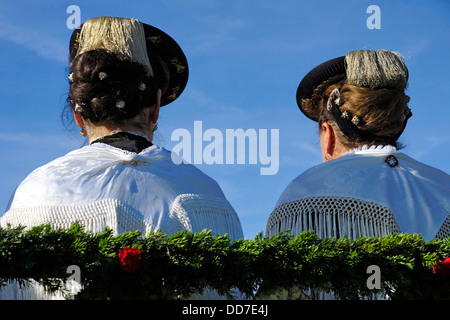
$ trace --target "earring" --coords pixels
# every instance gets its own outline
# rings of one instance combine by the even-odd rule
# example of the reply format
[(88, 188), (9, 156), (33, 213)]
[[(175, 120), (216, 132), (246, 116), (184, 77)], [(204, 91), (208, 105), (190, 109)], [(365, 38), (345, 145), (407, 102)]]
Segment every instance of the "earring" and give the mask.
[(156, 122), (155, 125), (153, 127), (152, 132), (155, 132), (158, 128), (158, 126)]
[(86, 132), (85, 128), (82, 128), (80, 133), (81, 133), (82, 136), (85, 137), (87, 136), (87, 130)]
[(326, 154), (325, 157), (325, 158), (328, 162), (331, 158), (331, 155), (330, 154)]

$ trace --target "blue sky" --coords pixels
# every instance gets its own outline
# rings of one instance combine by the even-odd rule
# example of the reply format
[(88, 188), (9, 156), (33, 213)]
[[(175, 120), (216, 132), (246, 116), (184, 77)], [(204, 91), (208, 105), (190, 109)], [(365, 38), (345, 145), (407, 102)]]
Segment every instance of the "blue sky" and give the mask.
[[(0, 5), (0, 211), (5, 208), (14, 189), (32, 170), (84, 144), (75, 124), (67, 129), (61, 121), (61, 112), (68, 92), (67, 72), (68, 41), (72, 32), (65, 24), (70, 15), (66, 11), (69, 5), (79, 5), (82, 22), (92, 17), (107, 15), (135, 18), (164, 30), (178, 42), (187, 56), (190, 68), (189, 83), (180, 99), (161, 110), (158, 130), (154, 142), (170, 150), (178, 143), (170, 140), (174, 129), (183, 128), (193, 132), (194, 121), (202, 121), (203, 131), (213, 127), (225, 133), (225, 129), (279, 129), (279, 172), (274, 175), (260, 175), (261, 164), (203, 164), (198, 167), (217, 180), (240, 217), (246, 238), (265, 230), (266, 221), (280, 195), (289, 182), (305, 170), (321, 162), (316, 124), (302, 115), (295, 102), (296, 89), (303, 75), (319, 63), (357, 49), (386, 49), (402, 53), (411, 74), (407, 92), (411, 98), (410, 107), (414, 114), (400, 140), (406, 146), (403, 152), (446, 173), (450, 173), (450, 135), (447, 128), (450, 115), (449, 89), (450, 79), (450, 2), (446, 0), (418, 1), (344, 0), (338, 1), (256, 0), (124, 1), (89, 1), (85, 0), (63, 1), (46, 0), (34, 1), (2, 1)], [(366, 22), (370, 15), (366, 11), (369, 5), (378, 5), (381, 11), (381, 29), (367, 29)]]

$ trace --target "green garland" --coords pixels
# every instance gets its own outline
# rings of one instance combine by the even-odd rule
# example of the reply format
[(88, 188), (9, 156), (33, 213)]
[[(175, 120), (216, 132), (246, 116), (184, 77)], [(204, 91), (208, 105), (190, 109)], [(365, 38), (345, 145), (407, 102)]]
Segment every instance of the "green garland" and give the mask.
[[(362, 237), (352, 241), (345, 238), (335, 239), (331, 238), (319, 239), (313, 232), (305, 232), (293, 238), (287, 232), (271, 238), (258, 235), (252, 240), (243, 239), (231, 242), (227, 236), (213, 236), (210, 232), (190, 233), (186, 231), (167, 236), (160, 232), (154, 232), (142, 237), (138, 232), (129, 232), (114, 236), (111, 229), (96, 234), (84, 231), (79, 224), (74, 224), (69, 230), (54, 230), (48, 225), (33, 228), (27, 231), (23, 227), (0, 229), (0, 287), (10, 279), (21, 281), (33, 279), (45, 286), (50, 292), (62, 288), (64, 281), (54, 281), (69, 278), (68, 266), (74, 265), (79, 266), (83, 290), (76, 295), (74, 299), (170, 299), (183, 298), (207, 288), (216, 290), (232, 299), (235, 288), (250, 298), (255, 298), (255, 294), (269, 293), (279, 288), (288, 289), (294, 287), (304, 290), (313, 287), (327, 292), (332, 291), (341, 299), (357, 299), (376, 293), (384, 294), (393, 299), (448, 299), (450, 295), (450, 276), (433, 272), (433, 267), (450, 255), (450, 239), (426, 241), (418, 234), (394, 234), (379, 238)], [(377, 265), (381, 273), (381, 289), (369, 289), (367, 285), (368, 274), (367, 269), (369, 265)], [(134, 261), (134, 268), (126, 267), (119, 257), (119, 249), (136, 248), (139, 255)], [(127, 256), (122, 252), (121, 258)]]

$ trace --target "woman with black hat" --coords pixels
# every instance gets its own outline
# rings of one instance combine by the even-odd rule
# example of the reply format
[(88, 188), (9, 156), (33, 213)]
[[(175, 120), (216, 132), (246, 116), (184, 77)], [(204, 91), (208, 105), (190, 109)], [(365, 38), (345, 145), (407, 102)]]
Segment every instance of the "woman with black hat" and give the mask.
[[(305, 115), (318, 123), (320, 144), (324, 162), (304, 172), (290, 183), (280, 197), (267, 222), (266, 232), (269, 237), (287, 229), (293, 235), (313, 229), (319, 237), (346, 237), (353, 240), (362, 236), (382, 236), (392, 233), (421, 233), (426, 241), (436, 238), (442, 239), (450, 236), (450, 175), (419, 162), (400, 152), (398, 140), (412, 114), (408, 106), (409, 98), (405, 93), (408, 80), (408, 71), (401, 57), (396, 53), (385, 50), (361, 50), (349, 52), (346, 56), (329, 60), (310, 71), (300, 82), (297, 92), (297, 104)], [(312, 289), (306, 293), (312, 299), (335, 299), (334, 295)]]
[[(152, 230), (160, 230), (168, 234), (183, 230), (198, 232), (204, 229), (212, 230), (214, 234), (228, 234), (232, 241), (243, 237), (242, 228), (238, 217), (217, 183), (192, 165), (172, 160), (178, 156), (152, 143), (153, 133), (156, 129), (160, 108), (172, 102), (179, 97), (186, 85), (188, 77), (188, 65), (184, 54), (176, 42), (161, 30), (133, 19), (109, 17), (101, 17), (88, 20), (73, 33), (70, 43), (70, 65), (68, 106), (81, 130), (81, 134), (88, 137), (89, 145), (74, 151), (35, 170), (19, 186), (12, 197), (7, 211), (0, 219), (0, 227), (23, 225), (27, 227), (50, 223), (54, 228), (68, 228), (77, 220), (88, 230), (98, 232), (109, 226), (116, 233), (139, 230), (143, 235)], [(44, 297), (44, 292), (37, 292), (37, 297)]]
[(420, 233), (427, 239), (450, 237), (450, 178), (448, 174), (410, 158), (399, 150), (398, 140), (412, 114), (408, 106), (409, 98), (405, 93), (408, 80), (408, 71), (401, 57), (396, 53), (385, 50), (361, 50), (349, 52), (345, 57), (335, 58), (314, 68), (300, 82), (297, 92), (297, 102), (302, 112), (309, 118), (319, 123), (320, 142), (324, 163), (309, 169), (292, 181), (282, 194), (267, 223), (267, 235), (274, 235), (283, 229), (290, 229), (293, 234), (313, 229), (320, 237), (348, 237), (352, 239), (362, 236), (382, 236), (393, 232)]

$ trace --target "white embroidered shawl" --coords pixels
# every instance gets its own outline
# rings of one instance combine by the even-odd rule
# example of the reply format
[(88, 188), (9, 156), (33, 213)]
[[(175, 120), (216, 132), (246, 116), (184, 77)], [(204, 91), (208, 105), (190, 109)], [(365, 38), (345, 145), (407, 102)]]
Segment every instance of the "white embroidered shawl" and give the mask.
[(101, 231), (107, 225), (113, 228), (116, 233), (132, 230), (144, 231), (159, 230), (170, 233), (186, 229), (197, 233), (210, 225), (214, 233), (227, 233), (234, 239), (242, 237), (242, 231), (238, 217), (215, 181), (190, 164), (173, 164), (171, 152), (156, 146), (150, 147), (138, 154), (98, 143), (71, 152), (33, 171), (19, 186), (12, 197), (7, 211), (0, 219), (0, 226), (5, 227), (7, 223), (14, 225), (22, 224), (28, 227), (45, 223), (51, 223), (56, 226), (69, 226), (77, 219), (92, 231)]
[[(273, 236), (284, 230), (290, 230), (291, 234), (295, 235), (304, 231), (314, 230), (320, 238), (345, 236), (353, 240), (362, 236), (382, 236), (392, 233), (421, 233), (426, 241), (435, 238), (445, 238), (450, 236), (450, 175), (421, 163), (399, 152), (393, 146), (386, 147), (365, 147), (351, 151), (337, 159), (316, 166), (306, 171), (291, 182), (282, 194), (274, 210), (269, 217), (266, 228), (267, 236)], [(308, 297), (315, 300), (333, 300), (337, 297), (333, 292), (327, 293), (313, 288), (306, 291)], [(392, 154), (398, 161), (398, 166), (389, 167), (385, 161)], [(384, 295), (373, 295), (367, 299), (386, 299)]]
[[(160, 230), (168, 234), (183, 230), (199, 232), (204, 229), (211, 230), (215, 234), (228, 234), (232, 241), (243, 237), (243, 232), (238, 216), (215, 181), (190, 164), (175, 164), (172, 160), (175, 155), (161, 147), (152, 146), (138, 154), (121, 150), (105, 144), (97, 143), (71, 152), (33, 171), (18, 187), (12, 197), (6, 213), (0, 217), (0, 227), (23, 225), (29, 227), (48, 223), (57, 228), (68, 228), (77, 220), (87, 229), (94, 232), (102, 232), (107, 225), (117, 233), (140, 230), (144, 234), (151, 230)], [(47, 296), (41, 287), (37, 286), (34, 290), (20, 291), (13, 285), (0, 295), (7, 298), (44, 299), (62, 298), (62, 296)]]
[[(450, 236), (450, 175), (419, 162), (398, 151), (392, 146), (355, 149), (339, 158), (316, 166), (306, 171), (291, 182), (280, 197), (275, 209), (270, 216), (267, 225), (267, 235), (273, 235), (284, 229), (289, 229), (295, 234), (312, 228), (322, 237), (347, 236), (353, 239), (362, 236), (381, 236), (392, 232), (421, 233), (425, 240)], [(398, 161), (398, 166), (389, 167), (385, 162), (388, 155), (394, 155)]]

